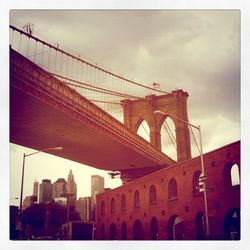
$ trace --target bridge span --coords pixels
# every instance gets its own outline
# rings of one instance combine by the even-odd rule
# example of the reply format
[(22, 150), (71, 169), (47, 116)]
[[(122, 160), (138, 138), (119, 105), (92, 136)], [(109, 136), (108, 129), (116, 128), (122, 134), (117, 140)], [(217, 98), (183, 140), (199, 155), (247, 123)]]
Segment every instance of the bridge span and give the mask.
[(109, 114), (81, 95), (67, 85), (14, 50), (10, 48), (10, 142), (38, 150), (42, 148), (61, 146), (65, 149), (60, 152), (51, 152), (51, 154), (100, 169), (105, 170), (117, 171), (121, 172), (121, 177), (124, 182), (137, 178), (176, 163), (176, 162), (139, 136)]

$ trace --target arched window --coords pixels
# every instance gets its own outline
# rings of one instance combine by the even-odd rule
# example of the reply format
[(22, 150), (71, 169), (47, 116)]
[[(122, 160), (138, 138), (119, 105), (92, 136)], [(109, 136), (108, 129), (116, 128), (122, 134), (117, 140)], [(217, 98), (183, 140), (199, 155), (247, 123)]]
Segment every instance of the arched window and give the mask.
[(200, 240), (204, 240), (206, 236), (206, 220), (205, 216), (203, 212), (198, 212), (196, 216), (196, 229), (197, 239)]
[(157, 200), (156, 195), (156, 189), (154, 185), (153, 184), (150, 188), (149, 195), (149, 203), (152, 204), (156, 204)]
[(136, 220), (134, 223), (133, 228), (133, 239), (136, 240), (144, 240), (144, 229), (142, 224), (140, 220)]
[(176, 198), (177, 196), (177, 183), (175, 179), (173, 178), (169, 181), (168, 188), (168, 198), (171, 199)]
[(175, 215), (171, 216), (168, 222), (168, 240), (183, 240), (184, 238), (184, 225), (182, 220), (179, 216)]
[(240, 211), (238, 208), (234, 208), (227, 212), (227, 213), (224, 219), (224, 232), (226, 239), (235, 240), (240, 240)]
[(157, 240), (158, 238), (159, 233), (158, 232), (158, 223), (156, 218), (154, 216), (151, 221), (151, 239), (153, 240)]
[(227, 188), (241, 184), (240, 183), (239, 173), (239, 169), (238, 165), (233, 162), (229, 162), (225, 165), (223, 174), (224, 176), (224, 184), (225, 188)]
[(103, 200), (101, 203), (101, 215), (105, 215), (105, 204)]
[(122, 223), (122, 240), (127, 240), (127, 225), (125, 221)]
[(116, 226), (113, 222), (110, 227), (110, 240), (117, 240), (117, 231)]
[(239, 172), (239, 168), (237, 164), (234, 164), (231, 169), (231, 180), (232, 186), (240, 185), (240, 179)]
[(115, 201), (113, 197), (111, 200), (111, 204), (110, 202), (111, 206), (111, 213), (115, 213)]
[(105, 240), (105, 226), (106, 225), (102, 224), (101, 229), (101, 240)]
[(140, 207), (140, 195), (138, 190), (136, 190), (134, 194), (134, 208), (136, 208)]
[(144, 119), (144, 122), (143, 120), (138, 128), (137, 133), (137, 134), (143, 138), (147, 141), (150, 142), (150, 129), (147, 122)]
[(202, 190), (199, 185), (200, 183), (199, 184), (199, 179), (202, 174), (200, 170), (198, 170), (194, 172), (192, 180), (193, 192), (194, 196), (195, 195), (199, 194)]
[(124, 211), (126, 210), (126, 197), (124, 193), (121, 198), (121, 210)]

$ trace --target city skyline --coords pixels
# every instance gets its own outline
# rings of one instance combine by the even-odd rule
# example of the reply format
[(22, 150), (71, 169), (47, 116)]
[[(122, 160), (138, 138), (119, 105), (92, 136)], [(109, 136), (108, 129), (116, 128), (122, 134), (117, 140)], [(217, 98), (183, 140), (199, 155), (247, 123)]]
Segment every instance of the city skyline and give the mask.
[[(110, 178), (106, 171), (95, 170), (89, 171), (88, 167), (83, 167), (86, 172), (87, 170), (87, 175), (84, 179), (84, 183), (81, 183), (81, 176), (79, 179), (79, 175), (73, 173), (81, 173), (84, 169), (77, 169), (77, 167), (82, 167), (81, 164), (74, 164), (78, 166), (69, 167), (71, 166), (66, 166), (65, 162), (67, 163), (71, 163), (71, 161), (63, 159), (61, 161), (54, 156), (44, 153), (40, 153), (40, 158), (38, 153), (37, 157), (39, 158), (38, 162), (39, 161), (50, 163), (51, 161), (62, 162), (62, 166), (57, 167), (58, 171), (65, 174), (59, 175), (57, 171), (53, 172), (43, 172), (40, 176), (36, 176), (36, 171), (32, 175), (26, 174), (24, 178), (24, 190), (23, 201), (26, 196), (32, 195), (33, 191), (33, 185), (35, 181), (42, 183), (42, 179), (50, 179), (52, 184), (56, 182), (60, 178), (67, 180), (68, 174), (72, 168), (72, 170), (77, 186), (77, 200), (81, 197), (87, 197), (91, 196), (91, 178), (92, 174), (97, 175), (101, 173), (106, 180)], [(11, 205), (15, 205), (19, 206), (20, 200), (20, 186), (16, 191), (15, 195), (10, 196), (11, 202), (10, 200)], [(30, 159), (28, 158), (25, 165), (25, 172), (28, 168), (36, 167), (32, 165), (37, 162), (37, 159), (32, 159), (32, 156)], [(118, 184), (106, 186), (107, 188), (109, 187), (114, 188), (118, 186), (121, 181), (116, 179), (114, 182), (118, 182)], [(24, 153), (36, 151), (35, 150), (23, 147)], [(20, 156), (20, 163), (22, 163), (22, 155), (20, 151), (19, 154), (16, 154), (16, 157)], [(27, 161), (31, 159), (31, 162)], [(27, 184), (31, 182), (31, 185)], [(19, 199), (13, 199), (17, 197)]]

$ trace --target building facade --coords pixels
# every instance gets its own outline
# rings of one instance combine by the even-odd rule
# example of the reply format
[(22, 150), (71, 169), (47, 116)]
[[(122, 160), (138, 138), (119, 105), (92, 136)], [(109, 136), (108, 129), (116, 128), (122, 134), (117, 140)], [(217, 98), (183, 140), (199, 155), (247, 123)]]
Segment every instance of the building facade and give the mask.
[(97, 175), (92, 175), (91, 178), (91, 197), (97, 196), (96, 195), (104, 192), (104, 177)]
[(66, 188), (66, 183), (67, 183), (65, 179), (64, 178), (60, 178), (55, 182), (53, 184), (53, 199), (61, 197), (64, 197), (67, 191)]
[(91, 197), (80, 197), (77, 201), (76, 199), (75, 208), (75, 209), (79, 214), (81, 218), (81, 220), (86, 221), (91, 221)]
[(104, 188), (104, 177), (97, 175), (92, 175), (91, 178), (91, 220), (94, 221), (96, 220), (96, 196), (99, 194), (103, 193), (105, 189)]
[(200, 157), (193, 158), (135, 180), (113, 190), (97, 195), (96, 207), (97, 239), (106, 240), (176, 240), (228, 239), (240, 239), (240, 159), (240, 142), (238, 141), (205, 154), (204, 155), (205, 172), (206, 176), (208, 217), (209, 227), (209, 234), (206, 233), (207, 223), (205, 217), (205, 207), (204, 192), (201, 186), (199, 179), (201, 175), (201, 164)]
[(70, 171), (67, 178), (66, 188), (66, 192), (65, 196), (67, 199), (68, 206), (75, 206), (75, 203), (77, 195), (77, 185), (74, 179), (74, 176), (72, 170), (70, 170)]
[(39, 182), (35, 180), (34, 184), (33, 185), (33, 196), (34, 196), (38, 197), (39, 183)]
[(52, 200), (52, 194), (53, 186), (51, 182), (51, 180), (47, 179), (43, 179), (41, 185), (40, 183), (39, 192), (39, 203), (44, 203), (51, 202)]

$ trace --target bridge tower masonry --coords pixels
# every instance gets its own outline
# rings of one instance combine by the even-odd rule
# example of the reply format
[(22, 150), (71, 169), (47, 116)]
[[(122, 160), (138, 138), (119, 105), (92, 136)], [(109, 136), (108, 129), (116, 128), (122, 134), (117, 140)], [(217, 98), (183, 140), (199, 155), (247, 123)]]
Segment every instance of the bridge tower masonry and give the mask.
[[(188, 121), (187, 108), (187, 101), (188, 93), (181, 90), (175, 90), (168, 94), (159, 96), (151, 95), (145, 97), (145, 98), (134, 100), (127, 99), (122, 101), (124, 118), (124, 124), (129, 128), (136, 133), (141, 123), (145, 120), (150, 128), (150, 142), (157, 148), (161, 151), (161, 136), (160, 132), (163, 124), (168, 115), (159, 114), (155, 114), (154, 111), (158, 110), (169, 114), (177, 117), (186, 121)], [(178, 162), (186, 160), (191, 158), (190, 136), (189, 131), (188, 125), (184, 123), (178, 119), (171, 117), (174, 123), (176, 132), (177, 158)]]

